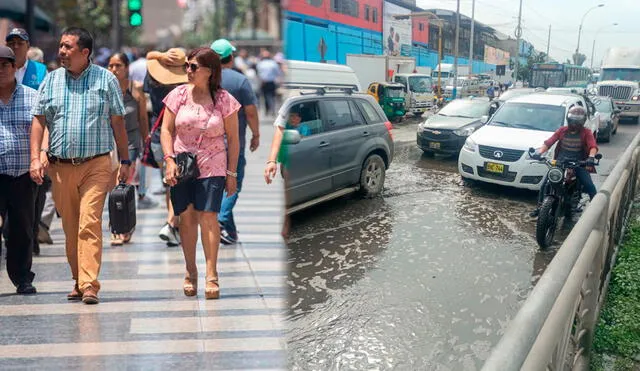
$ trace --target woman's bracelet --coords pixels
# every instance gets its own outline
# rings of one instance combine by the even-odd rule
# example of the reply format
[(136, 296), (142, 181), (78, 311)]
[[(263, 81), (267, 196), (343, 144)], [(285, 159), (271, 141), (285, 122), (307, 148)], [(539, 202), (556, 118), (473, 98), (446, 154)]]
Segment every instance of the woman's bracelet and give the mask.
[(163, 158), (166, 163), (166, 160), (169, 158), (175, 159), (175, 155), (173, 154), (165, 154)]
[(267, 164), (271, 163), (275, 163), (273, 164), (278, 163), (274, 160), (269, 160), (268, 159)]

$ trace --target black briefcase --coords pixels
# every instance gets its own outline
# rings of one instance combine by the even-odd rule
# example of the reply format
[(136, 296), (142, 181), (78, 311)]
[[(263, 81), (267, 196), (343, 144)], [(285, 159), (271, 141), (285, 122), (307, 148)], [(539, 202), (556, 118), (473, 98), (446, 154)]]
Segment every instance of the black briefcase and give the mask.
[(109, 217), (111, 229), (111, 232), (115, 234), (125, 234), (133, 232), (136, 225), (136, 190), (134, 185), (124, 183), (120, 183), (112, 190), (109, 196)]

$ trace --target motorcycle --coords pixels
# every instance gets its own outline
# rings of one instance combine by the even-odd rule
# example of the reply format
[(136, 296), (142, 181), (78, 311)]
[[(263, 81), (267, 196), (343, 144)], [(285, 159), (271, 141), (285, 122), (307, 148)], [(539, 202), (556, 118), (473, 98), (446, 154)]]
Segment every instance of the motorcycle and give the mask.
[[(540, 191), (544, 192), (544, 196), (537, 219), (536, 230), (536, 240), (541, 249), (545, 249), (552, 245), (559, 218), (564, 215), (566, 221), (572, 217), (574, 210), (576, 210), (581, 199), (583, 191), (583, 187), (577, 179), (575, 170), (580, 167), (587, 167), (587, 161), (566, 161), (562, 162), (555, 160), (550, 160), (535, 154), (535, 149), (530, 147), (529, 152), (530, 159), (536, 160), (532, 162), (546, 164), (549, 169), (547, 175), (548, 182), (545, 189)], [(596, 161), (595, 166), (599, 166), (599, 161), (602, 157), (601, 153), (595, 156)]]

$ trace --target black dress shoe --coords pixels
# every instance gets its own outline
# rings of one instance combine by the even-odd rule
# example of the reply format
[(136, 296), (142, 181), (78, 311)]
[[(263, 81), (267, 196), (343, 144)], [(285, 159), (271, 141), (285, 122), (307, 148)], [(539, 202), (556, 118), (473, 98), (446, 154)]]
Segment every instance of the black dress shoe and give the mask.
[(17, 294), (26, 295), (32, 294), (36, 294), (36, 288), (30, 283), (26, 283), (18, 285), (17, 290), (16, 289)]

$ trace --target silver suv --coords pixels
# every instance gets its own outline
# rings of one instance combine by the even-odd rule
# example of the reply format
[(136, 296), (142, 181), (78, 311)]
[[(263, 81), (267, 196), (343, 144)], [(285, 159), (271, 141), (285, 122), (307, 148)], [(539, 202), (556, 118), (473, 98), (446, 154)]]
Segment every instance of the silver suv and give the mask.
[(352, 93), (350, 89), (331, 91), (321, 88), (311, 93), (301, 93), (286, 100), (279, 112), (277, 119), (287, 122), (283, 140), (284, 151), (288, 156), (287, 213), (290, 214), (313, 205), (357, 191), (364, 197), (374, 197), (382, 192), (385, 178), (385, 174), (393, 159), (393, 144), (391, 132), (392, 126), (374, 98), (366, 94)]

